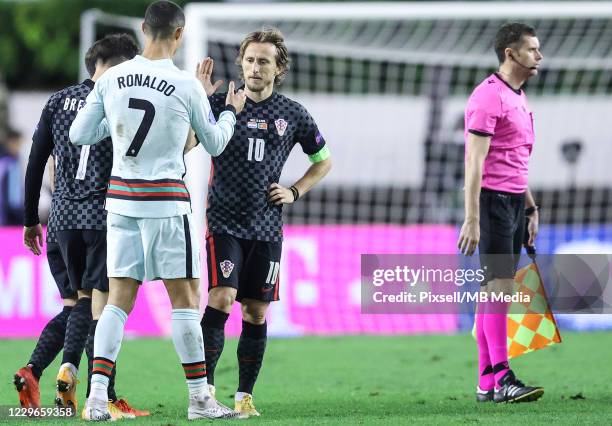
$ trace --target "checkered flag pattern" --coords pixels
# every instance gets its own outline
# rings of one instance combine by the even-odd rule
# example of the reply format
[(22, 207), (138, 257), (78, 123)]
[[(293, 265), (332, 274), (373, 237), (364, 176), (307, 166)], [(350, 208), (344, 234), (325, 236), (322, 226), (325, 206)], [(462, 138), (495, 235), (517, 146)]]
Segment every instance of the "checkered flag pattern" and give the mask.
[(508, 352), (509, 358), (515, 358), (526, 353), (546, 347), (556, 343), (561, 343), (561, 337), (555, 319), (548, 303), (547, 297), (537, 265), (534, 262), (518, 271), (515, 277), (515, 281), (518, 286), (517, 291), (530, 296), (530, 302), (514, 302), (510, 305), (507, 324), (508, 336)]
[[(512, 302), (508, 309), (507, 332), (508, 357), (511, 359), (536, 350), (545, 348), (553, 344), (561, 343), (561, 336), (554, 316), (550, 308), (539, 270), (535, 262), (518, 270), (515, 276), (516, 287), (515, 292), (520, 292), (529, 297), (531, 302)], [(476, 328), (475, 323), (472, 330), (472, 336), (476, 339)]]

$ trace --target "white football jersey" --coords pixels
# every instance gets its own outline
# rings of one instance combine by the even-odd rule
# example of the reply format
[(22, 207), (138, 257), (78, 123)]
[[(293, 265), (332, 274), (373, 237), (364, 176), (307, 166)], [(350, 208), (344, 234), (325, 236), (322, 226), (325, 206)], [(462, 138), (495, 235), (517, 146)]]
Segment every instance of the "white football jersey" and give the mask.
[(113, 167), (107, 194), (106, 208), (109, 212), (132, 217), (168, 217), (181, 215), (191, 212), (189, 193), (183, 181), (185, 173), (184, 150), (190, 127), (194, 129), (199, 141), (212, 156), (219, 156), (233, 135), (236, 118), (231, 108), (221, 114), (216, 124), (205, 92), (200, 82), (193, 76), (177, 68), (170, 59), (150, 60), (140, 56), (108, 69), (98, 80), (86, 100), (86, 104), (79, 112), (70, 129), (70, 140), (77, 145), (94, 144), (100, 139), (100, 124), (105, 117), (113, 144)]

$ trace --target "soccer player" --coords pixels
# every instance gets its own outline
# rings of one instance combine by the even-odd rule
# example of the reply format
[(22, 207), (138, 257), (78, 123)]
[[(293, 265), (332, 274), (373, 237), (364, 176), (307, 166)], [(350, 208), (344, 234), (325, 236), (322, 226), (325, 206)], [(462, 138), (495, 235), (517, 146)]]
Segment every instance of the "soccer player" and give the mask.
[[(266, 310), (271, 302), (279, 300), (279, 273), (282, 243), (282, 205), (295, 202), (323, 178), (331, 168), (330, 152), (313, 119), (303, 106), (275, 91), (289, 68), (289, 58), (283, 36), (279, 30), (271, 28), (249, 33), (241, 43), (237, 60), (245, 86), (247, 104), (236, 125), (236, 131), (226, 150), (212, 161), (207, 213), (207, 255), (209, 286), (209, 296), (202, 323), (211, 389), (214, 395), (214, 370), (224, 346), (224, 328), (234, 301), (238, 300), (242, 306), (242, 330), (237, 351), (239, 366), (239, 384), (235, 397), (235, 410), (246, 416), (259, 416), (253, 404), (252, 393), (263, 359), (267, 338)], [(285, 162), (297, 143), (313, 163), (302, 178), (287, 188), (278, 183)], [(206, 59), (199, 75), (209, 95), (213, 111), (217, 117), (222, 111), (225, 94), (212, 95), (222, 82), (211, 83), (213, 60)]]
[[(499, 71), (489, 76), (475, 88), (469, 99), (465, 112), (466, 161), (465, 172), (465, 220), (461, 229), (458, 245), (463, 254), (472, 255), (478, 245), (482, 267), (486, 271), (483, 290), (490, 294), (512, 294), (515, 274), (525, 231), (525, 218), (528, 217), (529, 246), (533, 246), (538, 228), (538, 210), (528, 186), (528, 162), (534, 140), (533, 118), (522, 86), (531, 77), (536, 75), (543, 57), (534, 29), (522, 23), (510, 23), (500, 27), (495, 40), (495, 51), (500, 63)], [(490, 301), (479, 304), (475, 320), (477, 333), (479, 377), (477, 391), (477, 401), (514, 402), (528, 402), (538, 400), (545, 391), (540, 387), (526, 386), (516, 378), (508, 363), (507, 342), (507, 303)]]
[[(61, 349), (60, 343), (64, 345), (63, 361), (58, 375), (56, 404), (77, 409), (76, 390), (77, 372), (84, 346), (87, 346), (90, 373), (93, 354), (93, 338), (97, 321), (108, 297), (108, 281), (105, 260), (106, 246), (106, 213), (104, 209), (104, 197), (112, 165), (112, 142), (108, 138), (95, 147), (76, 147), (69, 142), (68, 127), (83, 104), (95, 81), (110, 67), (133, 57), (139, 49), (132, 37), (125, 34), (108, 36), (93, 44), (88, 51), (85, 60), (91, 78), (54, 94), (46, 104), (34, 136), (26, 176), (26, 189), (24, 243), (38, 256), (42, 243), (42, 231), (38, 216), (38, 202), (44, 167), (51, 153), (54, 158), (54, 190), (47, 237), (48, 245), (48, 260), (66, 306), (63, 312), (51, 321), (43, 332), (30, 362), (34, 377), (38, 378)], [(109, 409), (115, 418), (122, 418), (121, 411), (129, 417), (149, 414), (130, 407), (125, 400), (118, 400), (114, 392), (114, 379), (109, 396)], [(20, 376), (21, 369), (15, 377), (16, 387), (35, 389), (27, 384), (27, 374)]]
[(201, 83), (193, 76), (181, 71), (173, 65), (172, 59), (182, 40), (185, 18), (180, 7), (169, 1), (156, 1), (147, 8), (142, 28), (146, 42), (142, 55), (109, 69), (97, 82), (70, 129), (70, 140), (77, 145), (95, 144), (99, 129), (106, 117), (113, 144), (113, 168), (106, 200), (107, 218), (107, 265), (110, 282), (109, 300), (102, 313), (95, 335), (93, 372), (85, 416), (86, 420), (111, 420), (106, 403), (109, 378), (120, 348), (125, 322), (133, 307), (139, 287), (143, 280), (163, 279), (172, 305), (172, 335), (174, 344), (184, 369), (189, 392), (188, 418), (232, 418), (237, 414), (212, 398), (207, 385), (203, 343), (199, 321), (199, 280), (200, 266), (198, 236), (194, 235), (189, 193), (183, 181), (185, 170), (183, 153), (191, 127), (205, 148), (213, 157), (222, 153), (234, 131), (235, 115), (243, 109), (245, 98), (243, 91), (236, 93), (231, 83), (224, 111), (215, 125), (210, 122), (210, 106)]
[[(14, 384), (19, 396), (20, 406), (27, 408), (37, 408), (41, 407), (40, 400), (39, 382), (42, 374), (63, 348), (65, 338), (67, 322), (71, 312), (77, 301), (77, 292), (71, 288), (65, 264), (63, 260), (52, 223), (49, 223), (47, 230), (47, 258), (51, 273), (57, 286), (64, 305), (62, 311), (49, 321), (43, 329), (27, 364), (16, 372), (14, 376)], [(48, 157), (44, 158), (44, 154), (33, 145), (27, 169), (25, 190), (26, 210), (25, 223), (38, 223), (38, 201), (44, 168)], [(41, 233), (32, 235), (24, 232), (24, 242), (34, 254), (40, 255), (42, 244), (42, 227)], [(35, 167), (34, 162), (42, 171), (38, 175), (37, 182), (32, 182)], [(32, 198), (36, 198), (36, 202), (32, 203)]]

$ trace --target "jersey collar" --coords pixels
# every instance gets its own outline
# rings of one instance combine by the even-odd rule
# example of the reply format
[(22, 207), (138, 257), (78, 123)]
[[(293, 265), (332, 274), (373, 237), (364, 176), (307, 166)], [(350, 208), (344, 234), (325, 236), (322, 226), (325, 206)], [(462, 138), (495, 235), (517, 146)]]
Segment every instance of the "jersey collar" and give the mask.
[(140, 55), (136, 55), (134, 58), (135, 61), (146, 63), (150, 65), (157, 66), (163, 66), (161, 67), (168, 66), (174, 66), (172, 59), (167, 58), (163, 59), (151, 60)]
[(507, 82), (496, 72), (493, 74), (511, 90), (516, 94), (519, 95), (523, 94), (522, 93), (522, 87), (517, 90), (515, 89)]
[(261, 106), (266, 104), (272, 101), (276, 98), (277, 94), (277, 93), (273, 91), (271, 95), (267, 98), (261, 101), (257, 102), (251, 99), (247, 96), (246, 99), (246, 103), (247, 103), (254, 106)]

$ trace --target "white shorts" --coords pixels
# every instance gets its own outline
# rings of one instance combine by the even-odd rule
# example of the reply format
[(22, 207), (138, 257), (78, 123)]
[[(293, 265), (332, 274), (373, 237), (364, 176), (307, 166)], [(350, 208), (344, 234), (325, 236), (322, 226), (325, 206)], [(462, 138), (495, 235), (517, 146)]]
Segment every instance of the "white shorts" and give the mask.
[(200, 278), (200, 254), (199, 243), (191, 214), (164, 218), (137, 218), (119, 215), (109, 212), (107, 216), (107, 268), (109, 277), (122, 278), (132, 278), (139, 281), (149, 281), (159, 279)]

